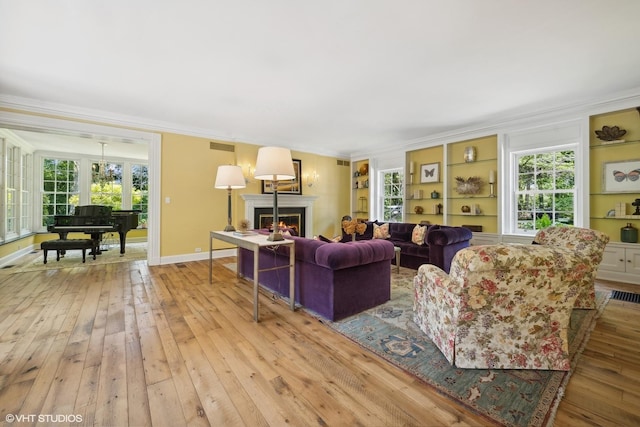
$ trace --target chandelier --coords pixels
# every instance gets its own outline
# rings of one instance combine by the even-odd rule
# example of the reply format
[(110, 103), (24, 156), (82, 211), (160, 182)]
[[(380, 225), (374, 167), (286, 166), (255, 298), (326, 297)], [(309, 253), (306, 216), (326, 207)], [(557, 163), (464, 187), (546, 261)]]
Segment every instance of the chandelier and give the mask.
[(102, 146), (102, 155), (101, 159), (98, 163), (93, 165), (93, 182), (98, 183), (102, 186), (114, 180), (113, 171), (107, 168), (107, 164), (105, 160), (105, 156), (104, 151), (107, 144), (104, 142), (99, 142)]

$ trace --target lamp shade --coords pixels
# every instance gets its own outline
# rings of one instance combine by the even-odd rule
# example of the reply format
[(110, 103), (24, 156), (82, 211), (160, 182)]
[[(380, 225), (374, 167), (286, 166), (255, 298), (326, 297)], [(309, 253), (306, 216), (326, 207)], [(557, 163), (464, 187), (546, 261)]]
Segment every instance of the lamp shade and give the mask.
[(258, 152), (254, 178), (261, 180), (286, 180), (295, 178), (295, 173), (290, 150), (286, 148), (276, 147), (261, 147)]
[(237, 189), (246, 187), (245, 182), (244, 176), (242, 170), (240, 166), (230, 165), (222, 165), (218, 167), (217, 172), (215, 183), (215, 188), (222, 189)]

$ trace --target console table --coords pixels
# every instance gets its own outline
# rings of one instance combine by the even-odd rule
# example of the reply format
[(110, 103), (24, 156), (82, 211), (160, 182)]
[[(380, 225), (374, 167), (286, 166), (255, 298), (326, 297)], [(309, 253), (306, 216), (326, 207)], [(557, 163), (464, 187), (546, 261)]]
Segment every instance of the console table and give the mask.
[[(258, 322), (259, 318), (258, 309), (258, 276), (260, 271), (267, 271), (285, 268), (289, 268), (290, 278), (290, 309), (295, 312), (295, 240), (267, 241), (268, 236), (260, 234), (251, 234), (243, 235), (236, 232), (214, 231), (210, 231), (209, 252), (209, 280), (212, 285), (213, 281), (213, 240), (217, 239), (254, 252), (254, 264), (253, 268), (254, 286), (253, 292), (254, 304), (254, 321)], [(259, 269), (259, 249), (262, 247), (271, 247), (285, 245), (290, 246), (290, 258), (289, 265), (282, 266), (265, 269)], [(240, 251), (238, 251), (237, 260), (237, 266), (240, 266)]]

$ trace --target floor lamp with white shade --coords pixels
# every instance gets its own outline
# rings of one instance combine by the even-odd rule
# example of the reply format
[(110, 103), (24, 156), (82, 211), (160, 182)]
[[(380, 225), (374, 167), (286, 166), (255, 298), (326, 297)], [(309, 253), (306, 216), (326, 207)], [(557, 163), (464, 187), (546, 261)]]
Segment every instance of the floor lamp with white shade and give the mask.
[(273, 218), (272, 232), (267, 239), (270, 241), (278, 241), (284, 239), (279, 229), (277, 188), (278, 189), (278, 180), (286, 180), (295, 178), (295, 173), (290, 150), (286, 148), (276, 147), (261, 147), (258, 152), (254, 178), (261, 180), (271, 180), (272, 189), (274, 197)]
[(228, 221), (224, 231), (236, 231), (232, 224), (231, 193), (232, 189), (246, 188), (244, 175), (240, 166), (230, 165), (222, 165), (218, 167), (215, 184), (215, 188), (220, 189), (228, 189)]

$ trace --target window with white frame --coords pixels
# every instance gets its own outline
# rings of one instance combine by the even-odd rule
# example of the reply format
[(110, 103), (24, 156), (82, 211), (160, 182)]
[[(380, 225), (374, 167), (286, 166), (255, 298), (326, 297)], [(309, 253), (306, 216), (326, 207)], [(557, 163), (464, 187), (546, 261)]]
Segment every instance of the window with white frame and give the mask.
[[(73, 215), (75, 207), (79, 205), (92, 204), (110, 206), (114, 210), (140, 210), (139, 221), (141, 227), (146, 224), (148, 211), (148, 165), (140, 163), (131, 163), (127, 161), (117, 162), (92, 162), (85, 159), (80, 160), (48, 157), (42, 159), (42, 217), (41, 228), (55, 223), (55, 215)], [(88, 181), (88, 185), (80, 185)]]
[(139, 223), (141, 227), (146, 227), (148, 216), (148, 201), (149, 191), (148, 166), (145, 164), (133, 164), (131, 167), (132, 185), (131, 204), (132, 210), (139, 210)]
[(31, 199), (33, 180), (33, 155), (30, 153), (24, 153), (22, 155), (20, 180), (21, 178), (20, 199), (20, 221), (21, 235), (30, 233), (33, 227), (32, 220)]
[(390, 169), (380, 171), (379, 189), (379, 193), (381, 197), (382, 215), (382, 220), (386, 222), (403, 222), (404, 182), (404, 176), (403, 169)]
[(516, 204), (514, 223), (516, 233), (527, 234), (533, 234), (538, 230), (545, 228), (551, 225), (574, 225), (576, 206), (576, 153), (575, 148), (565, 147), (563, 148), (550, 148), (533, 151), (519, 152), (512, 153), (513, 163), (515, 167), (515, 173), (513, 185), (514, 191), (514, 200)]
[(13, 238), (18, 236), (19, 226), (19, 187), (21, 182), (20, 177), (21, 168), (20, 167), (20, 149), (9, 143), (6, 149), (6, 165), (5, 212), (5, 237), (8, 239)]
[(79, 177), (79, 167), (78, 162), (74, 160), (65, 159), (43, 158), (42, 177), (43, 177), (42, 186), (42, 226), (54, 225), (54, 215), (71, 215), (76, 206), (80, 204)]
[(90, 205), (99, 205), (110, 206), (114, 210), (118, 210), (123, 209), (123, 165), (120, 163), (112, 163), (101, 160), (98, 162), (93, 162), (92, 167)]

